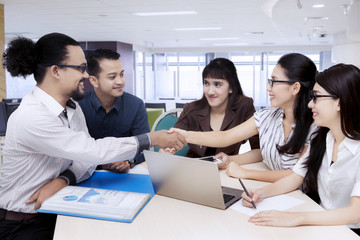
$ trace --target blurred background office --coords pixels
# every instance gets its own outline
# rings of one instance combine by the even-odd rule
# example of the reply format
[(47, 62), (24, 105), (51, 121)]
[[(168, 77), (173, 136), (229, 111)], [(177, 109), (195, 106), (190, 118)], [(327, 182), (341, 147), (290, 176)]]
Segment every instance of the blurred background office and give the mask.
[[(0, 0), (3, 14), (2, 21), (1, 43), (5, 46), (8, 41), (17, 36), (25, 36), (35, 40), (45, 33), (57, 31), (67, 34), (79, 41), (84, 50), (92, 50), (98, 48), (109, 48), (120, 53), (125, 70), (126, 86), (125, 90), (141, 98), (146, 102), (165, 102), (168, 110), (175, 108), (175, 103), (183, 103), (200, 98), (202, 94), (201, 72), (207, 63), (218, 56), (228, 58), (235, 63), (241, 84), (246, 95), (253, 98), (256, 109), (269, 106), (266, 81), (279, 57), (290, 52), (300, 52), (310, 57), (315, 63), (320, 71), (338, 62), (346, 62), (360, 66), (360, 55), (356, 54), (360, 49), (360, 0), (209, 0), (153, 0), (150, 5), (147, 0), (120, 1), (116, 0), (31, 0)], [(35, 83), (32, 79), (13, 78), (5, 72), (6, 78), (0, 78), (1, 98), (21, 98), (32, 89)]]

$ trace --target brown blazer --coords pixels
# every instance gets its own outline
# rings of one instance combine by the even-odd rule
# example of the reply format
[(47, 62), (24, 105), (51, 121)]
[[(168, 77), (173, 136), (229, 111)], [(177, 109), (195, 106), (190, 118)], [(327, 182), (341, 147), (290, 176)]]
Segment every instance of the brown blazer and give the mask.
[[(194, 101), (185, 105), (177, 123), (176, 123), (174, 127), (186, 130), (195, 131), (210, 131), (210, 106), (208, 105), (204, 108), (197, 111), (195, 110)], [(252, 98), (246, 97), (242, 97), (238, 104), (236, 106), (227, 109), (221, 128), (221, 131), (225, 130), (230, 129), (244, 122), (251, 117), (252, 117), (255, 111)], [(199, 145), (189, 144), (190, 149), (185, 156), (192, 157), (201, 157), (205, 156), (206, 147), (199, 148), (201, 147)], [(223, 152), (229, 155), (237, 155), (239, 151), (240, 145), (246, 142), (246, 140), (224, 148), (217, 148), (215, 153)], [(258, 135), (257, 135), (250, 138), (250, 144), (252, 149), (259, 148), (259, 139)]]

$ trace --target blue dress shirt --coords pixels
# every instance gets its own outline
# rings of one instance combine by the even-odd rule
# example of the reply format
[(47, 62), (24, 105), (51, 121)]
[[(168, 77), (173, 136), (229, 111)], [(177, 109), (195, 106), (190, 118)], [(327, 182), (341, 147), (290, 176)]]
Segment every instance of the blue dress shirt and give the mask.
[[(114, 105), (108, 113), (101, 104), (93, 89), (92, 91), (86, 93), (84, 98), (79, 103), (85, 116), (88, 129), (91, 136), (96, 139), (107, 137), (126, 137), (135, 136), (150, 132), (148, 123), (148, 119), (145, 107), (143, 101), (139, 98), (126, 92), (125, 91), (121, 97), (116, 98)], [(143, 162), (144, 158), (142, 152), (134, 158), (136, 164)]]

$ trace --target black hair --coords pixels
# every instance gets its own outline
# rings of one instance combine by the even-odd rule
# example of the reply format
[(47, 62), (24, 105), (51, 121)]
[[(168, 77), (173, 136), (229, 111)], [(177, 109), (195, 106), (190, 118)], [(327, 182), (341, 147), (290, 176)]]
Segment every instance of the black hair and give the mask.
[(5, 51), (3, 55), (3, 67), (14, 77), (21, 76), (25, 78), (27, 76), (33, 74), (37, 83), (41, 83), (44, 79), (47, 68), (45, 65), (50, 64), (54, 65), (63, 63), (68, 57), (68, 53), (67, 46), (79, 46), (78, 42), (72, 38), (64, 34), (58, 33), (51, 33), (43, 36), (35, 43), (30, 39), (23, 37), (18, 37), (10, 41), (8, 48)]
[(120, 58), (120, 54), (112, 50), (108, 49), (96, 49), (96, 50), (90, 53), (89, 54), (87, 57), (87, 70), (90, 76), (91, 75), (97, 77), (99, 77), (99, 72), (100, 74), (101, 70), (99, 62), (104, 59), (114, 60), (118, 60)]
[(316, 66), (311, 59), (301, 54), (297, 53), (291, 53), (285, 55), (280, 58), (277, 64), (281, 66), (284, 70), (286, 75), (290, 80), (298, 82), (301, 84), (300, 90), (298, 94), (294, 103), (293, 109), (293, 113), (296, 125), (295, 129), (293, 134), (287, 143), (282, 146), (277, 145), (277, 148), (280, 154), (295, 154), (301, 152), (303, 148), (305, 143), (312, 123), (313, 123), (312, 114), (311, 110), (309, 109), (307, 105), (310, 100), (310, 93), (315, 83), (315, 77), (317, 73)]
[[(233, 62), (228, 59), (224, 58), (215, 58), (205, 67), (202, 73), (203, 83), (205, 78), (224, 79), (229, 83), (229, 87), (232, 91), (232, 93), (229, 93), (227, 108), (233, 108), (240, 100), (244, 95), (238, 77), (236, 68)], [(196, 111), (205, 107), (209, 105), (204, 94), (200, 100), (194, 101), (195, 106), (193, 111)], [(185, 118), (188, 113), (186, 113), (180, 118)]]
[[(341, 126), (342, 133), (348, 138), (356, 140), (360, 140), (360, 90), (360, 70), (353, 65), (337, 64), (318, 74), (315, 81), (330, 94), (338, 97), (339, 101)], [(303, 191), (317, 201), (319, 201), (317, 180), (319, 171), (326, 149), (326, 138), (330, 128), (324, 127), (320, 127), (316, 136), (311, 142), (311, 147), (309, 156), (305, 162), (305, 166), (308, 170), (303, 182)]]

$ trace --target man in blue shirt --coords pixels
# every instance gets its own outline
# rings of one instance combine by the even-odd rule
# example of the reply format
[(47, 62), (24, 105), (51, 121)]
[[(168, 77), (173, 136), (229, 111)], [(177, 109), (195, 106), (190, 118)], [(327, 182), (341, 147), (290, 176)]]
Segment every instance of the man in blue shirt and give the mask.
[[(95, 139), (107, 137), (125, 137), (134, 136), (150, 132), (146, 110), (143, 101), (139, 98), (124, 91), (125, 82), (124, 71), (120, 59), (120, 54), (108, 49), (98, 49), (87, 56), (87, 63), (90, 83), (94, 86), (93, 90), (85, 94), (85, 98), (79, 102), (85, 116), (89, 133)], [(141, 153), (132, 160), (113, 163), (99, 166), (100, 168), (119, 172), (127, 172), (133, 166), (144, 161), (143, 153)]]

